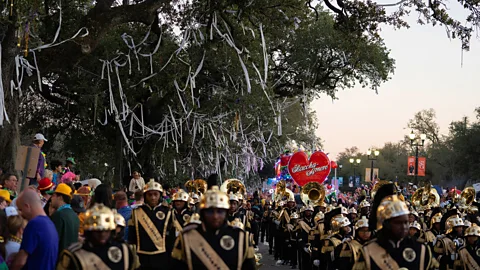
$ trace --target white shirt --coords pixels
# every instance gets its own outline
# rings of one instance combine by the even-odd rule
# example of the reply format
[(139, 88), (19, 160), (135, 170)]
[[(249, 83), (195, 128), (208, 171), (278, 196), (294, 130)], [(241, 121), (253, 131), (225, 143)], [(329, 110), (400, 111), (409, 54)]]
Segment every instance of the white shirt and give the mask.
[(143, 190), (145, 185), (144, 179), (141, 177), (138, 179), (132, 178), (129, 185), (129, 191), (134, 192), (138, 190)]
[(12, 241), (9, 240), (5, 245), (5, 250), (6, 256), (5, 261), (8, 261), (9, 257), (10, 256), (15, 254), (19, 252), (20, 247), (20, 243), (19, 243)]

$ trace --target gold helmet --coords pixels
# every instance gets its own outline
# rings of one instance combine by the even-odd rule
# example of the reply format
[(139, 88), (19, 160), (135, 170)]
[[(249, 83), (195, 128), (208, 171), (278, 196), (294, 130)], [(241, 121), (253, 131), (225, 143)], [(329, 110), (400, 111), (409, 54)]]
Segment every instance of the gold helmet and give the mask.
[(421, 229), (421, 228), (420, 224), (416, 221), (413, 222), (409, 224), (409, 228), (414, 228), (420, 231)]
[(313, 213), (314, 209), (312, 205), (307, 205), (304, 210), (305, 211), (312, 211)]
[(95, 204), (92, 208), (88, 209), (85, 214), (84, 227), (84, 231), (104, 231), (115, 230), (116, 227), (114, 214), (112, 210), (102, 204)]
[(184, 189), (179, 189), (174, 195), (173, 194), (172, 201), (182, 201), (187, 202), (189, 201), (189, 197), (188, 193), (183, 190)]
[(314, 219), (315, 223), (317, 223), (324, 220), (325, 214), (323, 212), (319, 212), (315, 215)]
[(347, 208), (343, 206), (340, 206), (341, 210), (341, 214), (345, 215), (349, 215), (347, 214), (349, 213)]
[(357, 214), (357, 210), (353, 207), (349, 209), (348, 212), (350, 214)]
[(381, 202), (377, 209), (376, 214), (377, 221), (376, 228), (379, 231), (383, 226), (383, 222), (390, 219), (401, 216), (410, 214), (410, 212), (407, 206), (404, 202), (399, 199), (397, 195), (391, 195), (384, 198)]
[(230, 194), (229, 195), (229, 201), (234, 201), (239, 202), (238, 196), (232, 193)]
[(201, 200), (199, 208), (201, 209), (214, 208), (224, 209), (228, 210), (230, 208), (229, 199), (228, 195), (225, 193), (220, 191), (218, 186), (212, 186), (211, 190), (206, 191), (204, 195)]
[(298, 219), (299, 217), (299, 215), (295, 212), (293, 212), (290, 216), (291, 219)]
[(449, 217), (448, 217), (445, 223), (445, 232), (446, 234), (450, 233), (453, 229), (453, 228), (462, 226), (463, 228), (464, 224), (463, 221), (458, 215), (454, 215)]
[(197, 213), (193, 213), (195, 214), (192, 214), (188, 222), (188, 224), (200, 224), (202, 223), (200, 219), (200, 215)]
[(334, 209), (336, 208), (332, 205), (327, 205), (325, 212), (326, 213), (327, 213), (333, 210)]
[(418, 218), (419, 216), (419, 215), (413, 208), (410, 210), (410, 214), (411, 214)]
[(150, 179), (148, 183), (145, 185), (144, 190), (145, 193), (149, 191), (159, 191), (161, 194), (163, 191), (163, 189), (161, 184), (154, 181), (154, 179)]
[(366, 216), (362, 216), (362, 218), (358, 220), (355, 224), (355, 230), (357, 230), (361, 228), (367, 228), (369, 227), (369, 223), (367, 218)]
[(433, 210), (427, 213), (429, 213), (431, 218), (430, 219), (430, 223), (429, 225), (431, 229), (435, 223), (440, 223), (442, 219), (442, 208), (438, 207), (436, 207), (432, 209)]
[(472, 226), (472, 223), (470, 221), (466, 220), (464, 222), (464, 227), (468, 228)]
[(370, 207), (370, 203), (365, 199), (364, 200), (360, 202), (359, 207), (360, 208)]
[(336, 232), (340, 230), (340, 228), (345, 227), (351, 225), (351, 223), (348, 218), (342, 215), (338, 215), (334, 217), (331, 222), (331, 228), (333, 232)]
[(243, 194), (239, 193), (235, 194), (237, 197), (240, 202), (240, 200), (243, 201), (244, 199), (244, 198)]
[(464, 236), (466, 237), (469, 236), (476, 236), (480, 237), (480, 226), (479, 226), (475, 223), (473, 223), (472, 226), (471, 226), (465, 230)]

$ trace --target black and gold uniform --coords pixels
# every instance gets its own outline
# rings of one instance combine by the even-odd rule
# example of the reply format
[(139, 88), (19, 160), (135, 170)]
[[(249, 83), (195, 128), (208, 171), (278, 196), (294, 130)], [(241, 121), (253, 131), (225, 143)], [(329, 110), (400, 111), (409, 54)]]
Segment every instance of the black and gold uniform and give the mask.
[[(355, 232), (355, 236), (353, 240), (349, 241), (345, 241), (340, 245), (335, 248), (333, 258), (334, 256), (333, 267), (335, 269), (362, 269), (365, 264), (357, 264), (363, 256), (362, 249), (363, 246), (368, 240), (370, 233), (368, 230), (368, 219), (364, 216), (356, 222), (354, 228)], [(367, 241), (362, 239), (360, 233), (364, 234), (364, 230), (368, 233), (367, 237)]]
[(74, 270), (101, 269), (124, 270), (137, 269), (139, 266), (138, 258), (133, 247), (124, 243), (115, 242), (110, 239), (102, 244), (97, 244), (103, 242), (92, 238), (97, 237), (91, 233), (94, 231), (106, 231), (111, 232), (115, 230), (116, 226), (114, 219), (114, 214), (112, 210), (102, 204), (97, 204), (86, 212), (86, 219), (84, 223), (85, 235), (85, 242), (72, 244), (68, 249), (66, 249), (60, 254), (57, 266), (57, 270)]
[(315, 260), (313, 264), (320, 267), (320, 269), (333, 269), (333, 252), (337, 246), (339, 246), (342, 242), (348, 238), (351, 230), (350, 225), (351, 224), (348, 218), (341, 213), (344, 211), (343, 207), (339, 207), (332, 210), (325, 215), (325, 230), (330, 232), (329, 236), (320, 242), (324, 243), (321, 245), (319, 262)]
[[(182, 188), (173, 195), (172, 200), (172, 207), (169, 214), (167, 215), (169, 218), (167, 221), (166, 245), (167, 249), (167, 253), (171, 253), (173, 249), (174, 243), (176, 239), (185, 226), (188, 224), (193, 213), (188, 209), (188, 203), (190, 196)], [(184, 205), (179, 207), (175, 205), (179, 203)]]
[[(167, 222), (170, 218), (171, 213), (168, 208), (161, 203), (154, 207), (151, 207), (145, 197), (145, 203), (132, 211), (131, 219), (128, 222), (129, 229), (128, 238), (128, 242), (136, 246), (136, 251), (138, 255), (143, 269), (158, 269), (159, 262), (164, 262), (168, 264), (170, 255), (167, 251), (166, 239), (167, 231)], [(160, 184), (153, 181), (153, 178), (146, 186), (144, 196), (146, 196), (148, 192), (158, 192), (161, 194), (163, 190)]]
[(433, 249), (436, 239), (441, 233), (440, 227), (442, 217), (441, 208), (438, 207), (431, 210), (431, 216), (429, 220), (430, 224), (430, 229), (426, 231), (425, 232), (425, 242)]
[[(312, 206), (308, 205), (304, 210), (304, 217), (297, 222), (298, 249), (300, 254), (299, 259), (299, 265), (301, 270), (311, 270), (312, 268), (310, 258), (311, 260), (311, 252), (310, 248), (309, 239), (310, 235), (314, 236), (315, 232), (315, 221), (312, 215), (314, 210)], [(312, 241), (314, 238), (312, 236)]]
[(443, 215), (441, 222), (441, 228), (446, 233), (436, 238), (436, 242), (434, 248), (434, 252), (436, 259), (440, 264), (439, 269), (443, 270), (444, 269), (463, 269), (463, 264), (460, 260), (460, 258), (458, 255), (458, 251), (464, 244), (463, 234), (463, 230), (464, 224), (462, 219), (458, 215), (457, 209), (452, 209)]
[(396, 195), (397, 191), (395, 184), (391, 183), (383, 183), (378, 189), (375, 194), (370, 218), (369, 219), (370, 230), (375, 229), (377, 230), (376, 238), (367, 243), (363, 247), (363, 256), (357, 264), (363, 264), (362, 269), (374, 270), (381, 269), (413, 269), (426, 270), (431, 268), (432, 258), (430, 248), (426, 245), (410, 238), (404, 229), (409, 222), (409, 216), (410, 212), (406, 204), (400, 196)]
[(230, 226), (226, 221), (219, 227), (212, 229), (210, 225), (206, 223), (205, 215), (206, 211), (225, 210), (225, 213), (229, 209), (228, 196), (217, 189), (219, 188), (215, 186), (206, 192), (200, 203), (200, 215), (202, 220), (202, 224), (191, 224), (185, 227), (177, 239), (172, 254), (173, 263), (171, 268), (180, 270), (183, 269), (239, 269), (252, 270), (256, 268), (254, 250), (248, 233), (239, 227)]
[(480, 240), (479, 242), (480, 234), (480, 228), (477, 224), (473, 223), (471, 227), (467, 228), (465, 232), (465, 246), (459, 249), (459, 255), (463, 264), (463, 269), (470, 270), (476, 270), (480, 269)]

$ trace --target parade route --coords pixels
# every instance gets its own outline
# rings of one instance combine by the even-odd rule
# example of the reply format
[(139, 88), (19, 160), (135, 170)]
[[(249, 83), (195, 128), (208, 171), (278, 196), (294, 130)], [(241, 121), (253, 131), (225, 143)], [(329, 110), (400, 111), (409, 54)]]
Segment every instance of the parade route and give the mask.
[(277, 266), (273, 255), (269, 255), (268, 250), (269, 247), (268, 244), (261, 243), (257, 246), (259, 247), (259, 251), (262, 255), (263, 256), (261, 261), (262, 265), (260, 268), (262, 270), (285, 269), (291, 269), (291, 267), (286, 265), (281, 265)]

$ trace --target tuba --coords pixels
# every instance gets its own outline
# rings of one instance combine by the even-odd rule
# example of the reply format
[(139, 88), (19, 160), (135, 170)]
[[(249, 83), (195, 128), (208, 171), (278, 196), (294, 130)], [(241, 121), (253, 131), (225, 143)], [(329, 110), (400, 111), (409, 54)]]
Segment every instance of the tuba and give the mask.
[(202, 179), (197, 179), (193, 181), (196, 189), (196, 192), (200, 194), (204, 194), (207, 190), (208, 189), (208, 185), (206, 181)]
[(237, 179), (229, 179), (222, 183), (222, 184), (219, 190), (227, 194), (233, 193), (234, 194), (241, 193), (244, 197), (246, 193), (246, 189), (245, 186), (242, 181), (241, 181)]
[(427, 184), (426, 186), (418, 188), (414, 193), (412, 196), (411, 200), (412, 204), (416, 206), (417, 207), (424, 206), (428, 205), (432, 207), (436, 207), (440, 206), (440, 197), (436, 189), (432, 188), (430, 184)]
[(185, 188), (188, 193), (191, 194), (196, 193), (196, 190), (194, 182), (196, 180), (188, 180), (185, 184)]
[(289, 199), (294, 200), (294, 195), (292, 191), (286, 187), (286, 182), (283, 180), (279, 181), (274, 192), (274, 200), (277, 204), (280, 201), (282, 201), (284, 197), (287, 197), (287, 201)]
[(188, 192), (190, 196), (194, 194), (200, 195), (205, 193), (205, 192), (208, 188), (207, 182), (205, 180), (201, 179), (197, 179), (195, 180), (188, 180), (185, 184), (185, 188), (187, 192)]
[(472, 187), (467, 187), (460, 193), (461, 200), (464, 204), (468, 206), (472, 204), (475, 200), (476, 192), (474, 188)]
[(304, 204), (307, 205), (317, 205), (320, 203), (324, 201), (326, 194), (326, 190), (324, 185), (317, 182), (309, 182), (302, 187), (301, 198)]

